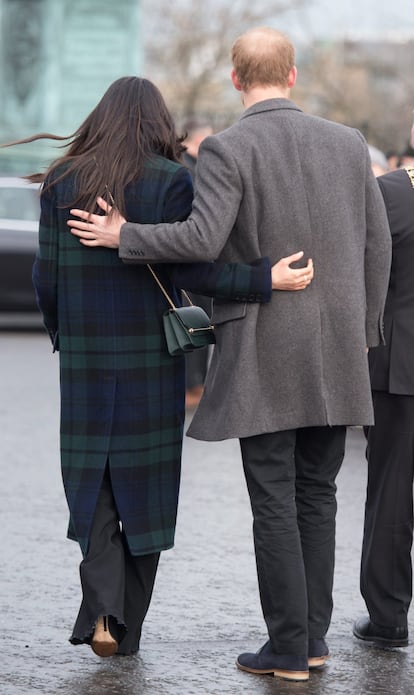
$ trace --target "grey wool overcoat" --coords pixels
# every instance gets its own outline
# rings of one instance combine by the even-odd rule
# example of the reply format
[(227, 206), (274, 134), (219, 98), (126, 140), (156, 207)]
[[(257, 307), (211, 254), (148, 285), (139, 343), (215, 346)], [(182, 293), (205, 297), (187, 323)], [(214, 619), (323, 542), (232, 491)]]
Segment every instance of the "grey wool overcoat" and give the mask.
[[(111, 482), (118, 513), (132, 554), (137, 555), (164, 550), (173, 545), (178, 499), (184, 411), (184, 358), (169, 356), (162, 327), (162, 315), (170, 307), (147, 267), (125, 266), (114, 249), (85, 248), (70, 232), (66, 223), (70, 215), (67, 204), (73, 200), (76, 178), (68, 176), (41, 194), (40, 246), (32, 273), (39, 306), (53, 343), (59, 347), (61, 403), (60, 439), (62, 474), (70, 515), (69, 536), (79, 542), (83, 552), (87, 551), (90, 528), (106, 465), (110, 466)], [(128, 219), (150, 222), (183, 219), (190, 212), (193, 193), (191, 178), (187, 169), (157, 155), (146, 163), (143, 176), (125, 189)], [(260, 302), (270, 284), (269, 262), (263, 259), (256, 264), (233, 268), (227, 265), (203, 264), (157, 267), (158, 275), (177, 304), (181, 303), (176, 286), (220, 296), (236, 296)]]
[(383, 199), (371, 169), (365, 138), (354, 129), (303, 113), (290, 99), (269, 99), (249, 107), (232, 127), (203, 141), (199, 152), (197, 190), (190, 217), (183, 223), (145, 227), (126, 224), (121, 229), (120, 256), (125, 260), (174, 261), (212, 259), (237, 261), (266, 254), (272, 261), (301, 250), (315, 262), (315, 278), (306, 290), (297, 292), (275, 291), (269, 305), (239, 305), (215, 302), (214, 310), (217, 343), (207, 378), (205, 393), (187, 434), (207, 441), (250, 436), (281, 430), (310, 426), (371, 424), (373, 416), (366, 348), (382, 341), (382, 318), (390, 268), (391, 238)]

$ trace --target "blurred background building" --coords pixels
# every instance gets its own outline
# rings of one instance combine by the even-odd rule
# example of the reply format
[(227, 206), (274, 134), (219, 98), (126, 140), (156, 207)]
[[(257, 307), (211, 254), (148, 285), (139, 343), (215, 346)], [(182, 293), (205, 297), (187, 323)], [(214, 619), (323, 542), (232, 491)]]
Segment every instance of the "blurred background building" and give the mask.
[[(113, 80), (123, 75), (140, 73), (142, 66), (142, 50), (140, 38), (140, 3), (136, 0), (0, 0), (0, 142), (4, 143), (39, 132), (50, 132), (60, 135), (70, 135), (93, 107)], [(48, 161), (59, 154), (48, 141), (0, 150), (0, 174), (24, 174), (43, 169)]]

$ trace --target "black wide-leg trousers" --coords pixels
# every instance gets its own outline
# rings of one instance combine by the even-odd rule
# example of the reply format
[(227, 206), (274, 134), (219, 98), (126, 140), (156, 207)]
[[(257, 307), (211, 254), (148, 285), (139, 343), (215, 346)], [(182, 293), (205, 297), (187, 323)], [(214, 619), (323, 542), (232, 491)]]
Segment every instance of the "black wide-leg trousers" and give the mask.
[(407, 616), (412, 596), (412, 568), (411, 551), (413, 539), (413, 484), (414, 462), (414, 396), (404, 396), (375, 391), (373, 395), (375, 419), (375, 426), (368, 428), (367, 443), (368, 477), (360, 580), (361, 592), (366, 604), (371, 620), (377, 624), (386, 627), (407, 627)]
[(98, 617), (104, 615), (109, 616), (110, 631), (117, 640), (119, 645), (118, 653), (126, 655), (138, 652), (143, 621), (148, 610), (154, 586), (160, 553), (137, 556), (131, 555), (124, 535), (121, 530), (111, 485), (109, 469), (107, 466), (98, 499), (90, 536), (88, 550), (80, 565), (80, 574), (83, 597), (78, 616), (70, 640), (73, 644), (90, 643)]
[(335, 546), (336, 490), (335, 480), (344, 458), (346, 427), (314, 427), (282, 431), (240, 439), (243, 463), (253, 516), (253, 530), (260, 598), (264, 617), (275, 653), (308, 655), (308, 638), (324, 638), (331, 620)]

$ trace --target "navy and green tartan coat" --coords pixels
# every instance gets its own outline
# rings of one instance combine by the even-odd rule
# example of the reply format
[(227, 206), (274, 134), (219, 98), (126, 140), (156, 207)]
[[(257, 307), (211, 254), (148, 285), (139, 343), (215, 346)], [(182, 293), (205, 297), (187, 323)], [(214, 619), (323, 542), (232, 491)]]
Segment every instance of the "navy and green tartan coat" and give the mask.
[[(70, 213), (66, 203), (73, 201), (75, 181), (70, 175), (41, 194), (41, 215), (39, 231), (39, 250), (32, 271), (38, 304), (55, 349), (59, 349), (61, 402), (60, 439), (62, 474), (70, 515), (68, 535), (79, 542), (83, 553), (87, 551), (90, 528), (105, 468), (108, 462), (117, 509), (132, 555), (146, 554), (170, 548), (174, 541), (179, 486), (184, 414), (184, 359), (168, 355), (162, 327), (162, 314), (169, 306), (146, 266), (124, 264), (113, 249), (84, 247), (66, 225)], [(191, 178), (186, 169), (157, 155), (146, 164), (143, 178), (128, 185), (125, 192), (127, 219), (146, 223), (182, 220), (190, 213), (193, 194)], [(176, 266), (158, 265), (156, 269), (166, 288), (180, 305), (175, 286), (206, 294), (234, 298), (243, 301), (269, 301), (270, 293), (269, 259), (263, 259), (250, 266), (216, 265), (212, 263)]]

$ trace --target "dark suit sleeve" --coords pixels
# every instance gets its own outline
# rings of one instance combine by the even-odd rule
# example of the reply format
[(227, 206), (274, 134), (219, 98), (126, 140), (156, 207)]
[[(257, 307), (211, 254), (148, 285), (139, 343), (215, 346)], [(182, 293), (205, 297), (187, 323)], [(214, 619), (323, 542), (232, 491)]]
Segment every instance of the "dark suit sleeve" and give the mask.
[(365, 270), (366, 314), (366, 343), (369, 348), (384, 343), (383, 328), (383, 314), (387, 291), (391, 262), (391, 236), (384, 201), (379, 186), (370, 168), (369, 154), (367, 150), (367, 171), (365, 191), (366, 205), (366, 234), (364, 264)]
[(213, 263), (177, 264), (172, 267), (171, 276), (175, 286), (189, 291), (218, 299), (234, 300), (240, 302), (254, 302), (265, 303), (270, 301), (272, 293), (271, 284), (271, 273), (270, 258), (264, 257), (249, 264), (235, 263)]

